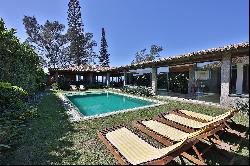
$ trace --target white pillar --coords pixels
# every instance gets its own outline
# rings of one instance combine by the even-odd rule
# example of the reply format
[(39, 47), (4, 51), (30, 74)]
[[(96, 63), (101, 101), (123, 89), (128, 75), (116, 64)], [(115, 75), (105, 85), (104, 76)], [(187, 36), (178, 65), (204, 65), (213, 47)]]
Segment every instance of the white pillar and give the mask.
[(237, 63), (237, 73), (236, 88), (236, 93), (238, 94), (242, 94), (243, 79), (243, 63)]
[(128, 72), (124, 71), (124, 76), (123, 85), (126, 86), (127, 77), (127, 73)]
[(158, 68), (154, 67), (152, 69), (152, 76), (151, 79), (152, 77), (151, 83), (152, 81), (152, 88), (155, 95), (157, 94), (157, 69)]
[(109, 88), (110, 84), (110, 73), (108, 71), (106, 80), (106, 84)]
[(230, 74), (231, 70), (230, 72), (231, 66), (231, 57), (228, 53), (227, 55), (223, 55), (221, 68), (221, 91), (220, 104), (225, 105), (223, 106), (227, 106), (230, 105), (229, 96), (230, 80)]

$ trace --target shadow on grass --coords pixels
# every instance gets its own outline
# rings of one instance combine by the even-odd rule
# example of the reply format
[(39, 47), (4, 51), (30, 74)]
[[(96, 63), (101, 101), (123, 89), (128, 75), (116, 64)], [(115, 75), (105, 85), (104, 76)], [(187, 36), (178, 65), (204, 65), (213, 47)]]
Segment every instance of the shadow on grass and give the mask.
[[(224, 140), (222, 141), (232, 146), (232, 149), (235, 151), (242, 151), (244, 147), (248, 152), (249, 150), (249, 145), (248, 147), (249, 141), (249, 127), (245, 126), (241, 124), (232, 123), (228, 122), (229, 125), (232, 130), (232, 134), (231, 132), (220, 132), (220, 139)], [(235, 132), (237, 133), (234, 133)]]
[[(248, 133), (247, 133), (245, 138), (240, 137), (238, 136), (223, 132), (220, 136), (221, 140), (231, 146), (235, 146), (239, 143), (240, 143), (239, 148), (235, 151), (231, 149), (229, 150), (230, 149), (225, 150), (218, 145), (215, 145), (219, 147), (212, 147), (204, 154), (203, 155), (203, 159), (204, 157), (206, 163), (210, 165), (227, 165), (231, 164), (236, 165), (248, 165), (249, 161), (249, 137)], [(199, 142), (196, 146), (199, 151), (200, 152), (201, 152), (209, 146), (208, 144), (201, 142)], [(187, 151), (196, 157), (196, 156), (192, 150)], [(247, 127), (244, 128), (247, 129)]]
[[(231, 164), (236, 165), (244, 165), (248, 164), (249, 160), (249, 157), (238, 153), (233, 151), (229, 151), (222, 149), (221, 149), (217, 147), (212, 147), (206, 154), (205, 152), (204, 159), (205, 159), (207, 164), (212, 165), (227, 165)], [(202, 149), (208, 146), (201, 143), (198, 145), (199, 149)]]
[(25, 130), (25, 133), (23, 137), (20, 141), (18, 147), (3, 159), (3, 164), (25, 164), (23, 165), (32, 164), (53, 164), (64, 163), (63, 159), (69, 162), (77, 160), (80, 154), (79, 154), (71, 148), (73, 144), (70, 138), (71, 132), (75, 131), (72, 125), (69, 121), (67, 116), (64, 110), (60, 105), (57, 98), (52, 94), (48, 94), (42, 100), (38, 107), (38, 117), (32, 120), (29, 124)]

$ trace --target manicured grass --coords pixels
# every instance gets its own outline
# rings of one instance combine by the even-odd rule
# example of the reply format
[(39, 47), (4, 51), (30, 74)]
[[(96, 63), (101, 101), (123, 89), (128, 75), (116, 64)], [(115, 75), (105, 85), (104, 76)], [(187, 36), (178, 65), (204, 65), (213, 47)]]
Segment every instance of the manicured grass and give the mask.
[[(99, 141), (96, 131), (108, 127), (121, 124), (125, 124), (130, 125), (133, 120), (146, 118), (150, 118), (164, 111), (168, 111), (179, 108), (186, 109), (203, 113), (214, 116), (225, 112), (226, 110), (204, 106), (170, 101), (165, 105), (159, 107), (147, 109), (110, 116), (97, 119), (73, 123), (69, 122), (68, 117), (55, 94), (49, 92), (43, 99), (38, 108), (38, 117), (30, 122), (23, 137), (19, 142), (19, 145), (11, 152), (3, 158), (2, 163), (5, 164), (118, 164), (109, 151), (108, 151), (103, 143)], [(236, 154), (236, 163), (241, 164), (247, 164), (249, 159), (249, 152), (248, 145), (249, 137), (243, 141), (243, 145)], [(227, 160), (221, 156), (216, 155), (212, 152), (208, 152), (206, 156), (208, 162), (212, 164), (223, 164), (227, 162)], [(248, 127), (249, 119), (248, 117), (237, 114), (234, 119), (236, 122)], [(236, 138), (235, 143), (239, 140)], [(149, 137), (148, 141), (152, 141)]]

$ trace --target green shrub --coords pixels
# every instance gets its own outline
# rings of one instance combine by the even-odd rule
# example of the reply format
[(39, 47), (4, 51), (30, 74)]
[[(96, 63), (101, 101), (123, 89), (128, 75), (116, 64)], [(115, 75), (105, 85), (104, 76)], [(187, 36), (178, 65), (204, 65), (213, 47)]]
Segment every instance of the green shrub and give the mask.
[(22, 133), (22, 128), (27, 120), (34, 117), (36, 114), (34, 110), (27, 104), (26, 100), (28, 93), (24, 90), (21, 88), (16, 86), (12, 86), (10, 83), (4, 82), (0, 82), (0, 122), (1, 126), (0, 137), (0, 153), (6, 150), (7, 150), (15, 144), (16, 140), (17, 140), (21, 137)]
[(249, 115), (249, 103), (247, 101), (243, 101), (239, 100), (236, 102), (236, 110), (237, 108), (240, 112), (245, 113)]
[(0, 122), (1, 126), (0, 135), (0, 153), (2, 153), (7, 150), (14, 146), (22, 136), (23, 132), (24, 132), (23, 127), (25, 127), (26, 124), (28, 120), (33, 118), (37, 116), (37, 112), (36, 109), (31, 107), (32, 106), (24, 105), (26, 106), (21, 109), (16, 110), (12, 109), (3, 109), (5, 110), (1, 111)]
[(139, 86), (124, 86), (121, 90), (124, 92), (133, 94), (143, 96), (152, 96), (154, 95), (153, 91), (151, 87)]
[(9, 83), (4, 82), (0, 82), (0, 107), (2, 112), (5, 109), (20, 109), (24, 107), (25, 107), (24, 101), (26, 100), (27, 96), (28, 95), (26, 91), (19, 87), (15, 86), (13, 86)]

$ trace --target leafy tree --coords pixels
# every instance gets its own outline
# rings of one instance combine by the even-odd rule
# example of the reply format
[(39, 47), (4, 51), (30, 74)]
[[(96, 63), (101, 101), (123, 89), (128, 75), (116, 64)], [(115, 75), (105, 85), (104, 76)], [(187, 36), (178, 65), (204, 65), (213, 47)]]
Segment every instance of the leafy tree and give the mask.
[(133, 60), (131, 64), (139, 63), (142, 62), (155, 60), (155, 59), (160, 57), (159, 52), (161, 52), (163, 50), (162, 46), (152, 45), (151, 44), (151, 48), (149, 53), (146, 53), (146, 50), (148, 49), (144, 49), (138, 52), (136, 52), (135, 56), (135, 60)]
[(39, 57), (30, 46), (25, 43), (21, 43), (15, 35), (16, 31), (13, 29), (8, 30), (5, 26), (4, 21), (0, 18), (0, 78), (1, 82), (8, 82), (13, 85), (18, 86), (30, 93), (32, 93), (35, 91), (44, 83), (45, 75), (42, 68), (41, 62)]
[(67, 53), (67, 34), (62, 34), (65, 28), (65, 26), (57, 21), (53, 21), (53, 22), (47, 20), (44, 25), (39, 25), (35, 17), (24, 16), (23, 21), (28, 37), (26, 41), (28, 43), (37, 50), (40, 54), (45, 55), (44, 60), (48, 66), (49, 67), (53, 67), (64, 66), (68, 63), (70, 63), (70, 60)]
[(145, 57), (146, 49), (144, 49), (138, 52), (136, 52), (135, 56), (135, 60), (132, 61), (132, 64), (141, 62), (145, 61)]
[(80, 8), (79, 1), (77, 0), (70, 0), (68, 4), (68, 27), (69, 25), (68, 34), (68, 38), (70, 41), (70, 53), (71, 57), (74, 61), (74, 63), (78, 65), (83, 64), (90, 63), (96, 56), (95, 52), (93, 50), (93, 46), (96, 46), (96, 41), (92, 40), (93, 34), (91, 33), (84, 33), (83, 23), (82, 21)]
[(108, 67), (110, 62), (109, 59), (110, 54), (108, 54), (107, 47), (108, 47), (107, 42), (105, 36), (105, 32), (104, 28), (102, 28), (102, 32), (101, 45), (100, 53), (99, 58), (99, 62), (101, 66)]
[(148, 55), (146, 59), (150, 61), (152, 60), (156, 60), (155, 59), (160, 57), (159, 52), (161, 52), (163, 50), (162, 46), (152, 45), (151, 46), (150, 53)]

